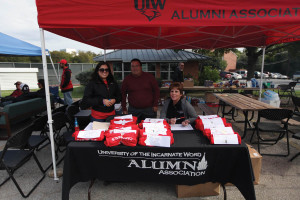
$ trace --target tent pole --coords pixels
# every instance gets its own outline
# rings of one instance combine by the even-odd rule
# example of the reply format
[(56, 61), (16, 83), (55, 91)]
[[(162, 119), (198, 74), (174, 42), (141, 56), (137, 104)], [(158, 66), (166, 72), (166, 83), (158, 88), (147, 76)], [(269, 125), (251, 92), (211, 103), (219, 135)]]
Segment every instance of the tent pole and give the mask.
[(104, 62), (106, 62), (106, 49), (104, 49)]
[(261, 71), (260, 84), (259, 97), (259, 101), (261, 101), (262, 87), (262, 81), (263, 77), (264, 65), (265, 52), (265, 48), (267, 47), (263, 47), (263, 53), (262, 62)]
[(40, 36), (42, 53), (43, 69), (44, 79), (45, 85), (46, 99), (47, 111), (49, 128), (50, 136), (51, 149), (52, 155), (52, 159), (54, 176), (54, 180), (58, 182), (59, 178), (57, 178), (56, 165), (55, 150), (53, 132), (53, 128), (52, 123), (53, 123), (51, 111), (50, 97), (49, 86), (48, 73), (47, 68), (47, 64), (45, 46), (44, 31), (41, 27), (40, 30)]
[(57, 72), (56, 72), (54, 64), (51, 56), (50, 52), (46, 52), (50, 55), (49, 56), (53, 69), (58, 82), (59, 85), (60, 83)]

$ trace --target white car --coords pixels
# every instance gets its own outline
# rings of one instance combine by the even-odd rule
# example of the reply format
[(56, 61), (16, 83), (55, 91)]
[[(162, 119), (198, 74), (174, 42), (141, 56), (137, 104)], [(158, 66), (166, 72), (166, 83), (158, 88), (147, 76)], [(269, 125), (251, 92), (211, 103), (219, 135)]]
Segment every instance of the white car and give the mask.
[(287, 79), (289, 78), (285, 75), (279, 74), (281, 73), (276, 73), (279, 79)]
[(231, 78), (235, 80), (242, 79), (242, 76), (240, 74), (233, 72), (231, 72)]
[(281, 74), (281, 79), (288, 79), (288, 76), (284, 75)]
[[(261, 77), (261, 73), (259, 71), (255, 71), (254, 74), (255, 78), (260, 78)], [(269, 75), (265, 73), (263, 73), (263, 78), (269, 78)]]
[(277, 79), (278, 77), (277, 73), (270, 73), (271, 78), (273, 79)]
[(247, 70), (238, 70), (234, 73), (237, 73), (241, 75), (242, 77), (242, 78), (246, 79), (247, 77)]

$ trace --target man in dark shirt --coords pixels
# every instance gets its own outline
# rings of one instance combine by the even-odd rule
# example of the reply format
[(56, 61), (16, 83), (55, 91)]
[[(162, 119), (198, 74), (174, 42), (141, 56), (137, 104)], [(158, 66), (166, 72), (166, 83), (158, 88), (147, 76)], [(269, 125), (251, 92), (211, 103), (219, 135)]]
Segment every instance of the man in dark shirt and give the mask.
[(44, 79), (39, 79), (38, 82), (38, 86), (40, 89), (38, 91), (34, 92), (30, 92), (24, 93), (20, 96), (14, 99), (13, 102), (13, 103), (27, 100), (35, 98), (45, 98), (45, 90)]
[[(158, 107), (158, 101), (160, 92), (158, 86), (157, 82), (153, 75), (147, 72), (142, 72), (142, 62), (138, 59), (133, 59), (131, 62), (131, 74), (125, 77), (122, 84), (122, 104), (123, 114), (132, 114), (139, 117), (139, 119), (150, 118), (156, 118), (156, 114)], [(128, 94), (128, 100), (129, 104), (128, 111), (126, 105), (126, 97)]]
[(183, 84), (184, 80), (183, 76), (184, 64), (185, 63), (181, 62), (177, 65), (179, 66), (175, 69), (173, 76), (173, 82), (179, 82)]
[(72, 73), (70, 69), (69, 70), (69, 65), (65, 59), (62, 59), (60, 62), (60, 66), (63, 70), (63, 74), (62, 72), (60, 87), (62, 92), (64, 96), (64, 101), (65, 105), (71, 105), (73, 102), (72, 97), (73, 85), (71, 79), (71, 75)]

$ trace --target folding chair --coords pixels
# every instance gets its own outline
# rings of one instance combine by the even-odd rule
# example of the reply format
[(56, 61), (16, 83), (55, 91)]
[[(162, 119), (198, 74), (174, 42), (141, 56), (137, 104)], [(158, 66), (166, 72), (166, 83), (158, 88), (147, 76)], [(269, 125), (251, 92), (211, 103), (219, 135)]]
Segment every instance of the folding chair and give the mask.
[(75, 105), (71, 105), (67, 107), (66, 110), (66, 117), (68, 118), (66, 118), (69, 125), (69, 129), (73, 130), (74, 132), (75, 128), (75, 124), (74, 126), (75, 119), (74, 115), (78, 113), (79, 111), (79, 107)]
[[(28, 145), (28, 140), (32, 133), (33, 129), (33, 124), (31, 124), (31, 125), (20, 131), (7, 140), (7, 142), (4, 148), (0, 153), (0, 169), (2, 170), (6, 170), (8, 173), (9, 177), (4, 180), (0, 185), (1, 186), (5, 183), (11, 178), (21, 195), (25, 198), (27, 198), (35, 189), (41, 182), (44, 179), (45, 175), (45, 171), (42, 167), (34, 152), (34, 149), (27, 149)], [(29, 161), (31, 157), (33, 157), (35, 161), (43, 175), (33, 187), (27, 194), (25, 194), (19, 185), (15, 177), (14, 176), (14, 172), (22, 166), (28, 161)]]
[(294, 105), (294, 115), (300, 116), (300, 113), (299, 109), (300, 105), (300, 98), (293, 95), (292, 96), (292, 101)]
[[(270, 145), (274, 145), (286, 135), (287, 141), (287, 154), (263, 154), (261, 155), (280, 156), (288, 156), (290, 152), (289, 146), (288, 127), (288, 122), (290, 118), (291, 118), (293, 114), (293, 110), (283, 109), (265, 109), (258, 112), (258, 117), (257, 122), (254, 123), (255, 127), (255, 129), (251, 137), (250, 142), (252, 141), (254, 133), (256, 132), (257, 137), (258, 151), (260, 154), (260, 146), (261, 144)], [(277, 133), (278, 137), (273, 138), (269, 139), (263, 139), (261, 135), (261, 132), (273, 133)], [(262, 117), (266, 121), (261, 121)], [(283, 121), (282, 122), (283, 119), (287, 119)]]
[[(66, 117), (65, 113), (61, 112), (56, 112), (58, 113), (53, 114), (52, 118), (53, 120), (53, 125), (54, 139), (56, 146), (56, 151), (55, 151), (57, 159), (58, 159), (58, 152), (63, 152), (67, 149), (65, 148), (62, 149), (62, 147), (66, 147), (69, 142), (74, 140), (72, 136), (73, 131), (69, 131), (69, 130), (66, 124)], [(62, 133), (62, 130), (65, 126), (67, 129), (68, 130)], [(63, 160), (64, 156), (57, 162), (57, 165)]]
[(290, 82), (289, 84), (291, 92), (292, 97), (294, 95), (296, 95), (295, 89), (294, 89), (297, 84), (297, 82)]
[[(297, 134), (293, 134), (292, 137), (296, 139), (300, 140), (300, 133), (295, 133)], [(297, 157), (300, 155), (300, 152), (299, 152), (291, 158), (290, 161), (292, 161)]]
[(52, 109), (52, 114), (59, 112), (61, 112), (65, 113), (66, 109), (68, 105), (66, 105), (58, 107), (53, 110)]
[[(50, 140), (47, 134), (48, 129), (47, 128), (47, 121), (48, 119), (47, 114), (36, 119), (33, 123), (33, 131), (36, 131), (41, 133), (38, 135), (31, 135), (28, 142), (30, 147), (33, 148), (38, 151), (40, 150), (49, 144), (50, 144)], [(43, 143), (47, 142), (46, 144)], [(40, 145), (44, 144), (43, 146)]]
[(61, 134), (61, 130), (65, 127), (68, 129), (67, 125), (66, 124), (66, 115), (62, 112), (57, 112), (52, 115), (53, 123), (53, 128), (54, 140), (56, 144), (56, 152), (62, 152), (64, 151), (59, 148), (64, 145), (64, 137), (62, 132)]
[[(279, 89), (280, 87), (281, 93), (279, 93), (279, 95), (280, 99), (285, 98), (287, 98), (287, 103), (282, 104), (281, 102), (281, 105), (289, 105), (290, 97), (291, 99), (292, 93), (291, 85), (290, 83), (287, 85), (278, 85)], [(293, 90), (294, 92), (294, 89)]]
[(49, 90), (52, 95), (53, 95), (54, 99), (54, 104), (56, 103), (60, 104), (64, 104), (64, 102), (59, 96), (59, 87), (57, 86), (51, 87), (50, 85)]

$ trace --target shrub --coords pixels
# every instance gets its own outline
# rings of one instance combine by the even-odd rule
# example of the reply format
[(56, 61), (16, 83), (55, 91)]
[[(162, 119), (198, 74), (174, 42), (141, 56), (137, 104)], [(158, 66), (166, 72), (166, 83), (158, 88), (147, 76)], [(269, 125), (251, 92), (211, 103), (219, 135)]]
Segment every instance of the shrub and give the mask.
[(216, 69), (214, 69), (210, 66), (204, 66), (204, 68), (202, 72), (199, 72), (199, 85), (204, 85), (204, 81), (206, 80), (210, 80), (214, 82), (218, 81), (220, 77), (219, 76), (219, 71)]
[(76, 75), (75, 78), (79, 81), (81, 85), (86, 86), (91, 78), (91, 74), (92, 74), (94, 69), (90, 69), (92, 70), (84, 71)]

